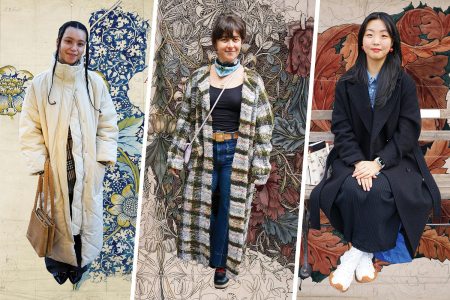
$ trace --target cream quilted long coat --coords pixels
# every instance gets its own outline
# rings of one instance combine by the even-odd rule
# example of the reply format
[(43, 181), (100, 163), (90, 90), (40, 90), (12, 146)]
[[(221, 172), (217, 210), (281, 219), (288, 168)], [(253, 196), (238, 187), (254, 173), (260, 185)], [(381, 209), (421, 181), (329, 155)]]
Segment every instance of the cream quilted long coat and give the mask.
[[(229, 240), (226, 267), (233, 275), (239, 274), (239, 267), (242, 260), (255, 185), (264, 185), (269, 177), (271, 168), (270, 159), (270, 153), (272, 149), (271, 140), (273, 125), (273, 117), (270, 103), (261, 78), (255, 71), (245, 68), (240, 117), (239, 135), (232, 165), (229, 222)], [(210, 117), (193, 144), (191, 157), (188, 167), (190, 171), (184, 186), (182, 219), (178, 227), (178, 234), (177, 251), (180, 258), (187, 260), (195, 260), (207, 266), (209, 259), (209, 235), (211, 208), (213, 161), (212, 118)], [(184, 150), (187, 140), (200, 126), (210, 110), (209, 83), (209, 66), (196, 70), (189, 81), (182, 106), (178, 116), (177, 129), (168, 154), (168, 168), (181, 170), (183, 166), (183, 160)]]
[[(82, 250), (82, 267), (94, 260), (100, 252), (103, 244), (103, 180), (106, 168), (100, 162), (116, 163), (118, 131), (115, 109), (106, 86), (101, 77), (93, 72), (89, 72), (89, 89), (92, 101), (91, 105), (87, 92), (83, 64), (72, 66), (58, 63), (56, 68), (49, 101), (57, 104), (50, 105), (47, 99), (52, 78), (52, 69), (35, 76), (28, 90), (23, 106), (20, 121), (19, 135), (22, 151), (32, 174), (43, 170), (46, 157), (50, 157), (55, 189), (55, 214), (56, 230), (53, 251), (48, 257), (77, 267), (73, 235), (81, 234)], [(72, 207), (72, 219), (70, 215), (67, 175), (67, 154), (66, 150), (69, 125), (72, 135), (76, 177)]]

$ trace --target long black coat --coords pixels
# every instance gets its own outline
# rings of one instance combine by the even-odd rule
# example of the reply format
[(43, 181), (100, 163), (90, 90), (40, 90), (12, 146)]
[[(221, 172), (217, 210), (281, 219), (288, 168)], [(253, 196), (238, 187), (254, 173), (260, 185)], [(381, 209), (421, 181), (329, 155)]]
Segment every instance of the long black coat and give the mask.
[[(323, 210), (333, 226), (342, 233), (342, 226), (341, 222), (332, 211), (335, 199), (343, 182), (354, 170), (353, 164), (362, 160), (372, 160), (379, 156), (386, 163), (382, 171), (388, 178), (401, 221), (405, 229), (410, 251), (412, 255), (417, 247), (432, 205), (434, 206), (435, 214), (439, 214), (440, 200), (440, 194), (437, 186), (428, 169), (418, 143), (421, 127), (421, 119), (417, 96), (415, 83), (410, 76), (403, 72), (399, 77), (396, 87), (390, 98), (384, 107), (372, 109), (370, 104), (367, 85), (348, 81), (339, 81), (336, 88), (331, 130), (335, 136), (334, 146), (327, 160), (328, 171), (322, 180), (312, 192), (310, 197), (311, 227), (320, 229), (319, 207)], [(421, 197), (423, 189), (423, 182), (430, 193), (427, 197)]]

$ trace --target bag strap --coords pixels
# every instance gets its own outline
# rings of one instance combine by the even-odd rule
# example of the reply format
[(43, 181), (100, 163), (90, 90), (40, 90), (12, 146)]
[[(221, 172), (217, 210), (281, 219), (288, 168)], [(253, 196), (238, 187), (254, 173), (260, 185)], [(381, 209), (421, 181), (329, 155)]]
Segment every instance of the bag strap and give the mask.
[(55, 206), (54, 202), (55, 200), (54, 183), (52, 171), (50, 162), (49, 160), (48, 171), (48, 177), (49, 181), (48, 185), (50, 197), (51, 211), (51, 218), (53, 221), (54, 217), (54, 214)]
[(194, 136), (190, 141), (190, 142), (185, 145), (188, 146), (196, 139), (196, 138), (206, 123), (208, 119), (212, 113), (218, 102), (223, 93), (230, 83), (233, 77), (237, 74), (237, 70), (234, 72), (233, 72), (225, 84), (223, 88), (218, 96), (216, 100), (205, 119), (201, 125), (197, 130), (194, 135)]
[(43, 202), (44, 208), (43, 206), (44, 212), (47, 212), (47, 200), (49, 196), (48, 185), (48, 180), (49, 182), (48, 175), (49, 177), (48, 170), (48, 165), (49, 161), (48, 158), (45, 162), (44, 169), (44, 178), (43, 187), (44, 195)]
[[(43, 174), (40, 174), (39, 176), (37, 190), (36, 189), (36, 194), (35, 198), (34, 207), (33, 211), (36, 211), (38, 207), (37, 205), (38, 203), (38, 199), (40, 200), (41, 192), (42, 194), (43, 182)], [(43, 201), (39, 201), (39, 208), (43, 209), (42, 208), (42, 202)]]
[(53, 177), (50, 162), (51, 161), (47, 158), (44, 169), (44, 181), (43, 185), (44, 193), (44, 211), (47, 212), (47, 206), (48, 202), (50, 202), (51, 214), (50, 218), (53, 219), (54, 217), (54, 188)]

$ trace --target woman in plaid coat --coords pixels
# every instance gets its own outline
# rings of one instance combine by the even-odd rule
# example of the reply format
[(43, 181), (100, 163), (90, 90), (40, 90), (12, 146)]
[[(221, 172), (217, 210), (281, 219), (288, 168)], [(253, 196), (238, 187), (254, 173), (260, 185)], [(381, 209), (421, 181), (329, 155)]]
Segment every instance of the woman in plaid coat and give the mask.
[[(226, 270), (237, 276), (243, 254), (255, 185), (264, 185), (269, 177), (271, 166), (269, 161), (272, 147), (270, 142), (273, 128), (273, 117), (270, 103), (261, 78), (257, 73), (241, 65), (238, 58), (242, 42), (245, 37), (245, 24), (241, 18), (232, 14), (218, 16), (212, 32), (212, 41), (217, 53), (217, 58), (212, 66), (205, 66), (195, 71), (189, 80), (178, 117), (177, 128), (168, 155), (168, 171), (177, 177), (184, 164), (184, 149), (204, 121), (219, 95), (224, 89), (217, 105), (203, 127), (193, 141), (191, 157), (187, 166), (189, 171), (184, 187), (183, 198), (182, 219), (178, 225), (178, 234), (177, 251), (180, 258), (195, 261), (215, 268), (214, 284), (216, 288), (225, 288), (228, 283)], [(211, 197), (216, 191), (221, 197)]]

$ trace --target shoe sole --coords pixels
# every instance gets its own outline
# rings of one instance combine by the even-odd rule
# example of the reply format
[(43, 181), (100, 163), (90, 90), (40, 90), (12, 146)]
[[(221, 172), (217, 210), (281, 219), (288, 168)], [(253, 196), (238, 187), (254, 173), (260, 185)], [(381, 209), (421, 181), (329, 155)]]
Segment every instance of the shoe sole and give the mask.
[(228, 282), (224, 283), (226, 284), (219, 284), (221, 285), (217, 284), (214, 284), (215, 288), (218, 289), (223, 289), (227, 287), (228, 286)]
[(329, 276), (329, 281), (330, 285), (341, 292), (345, 292), (349, 289), (344, 289), (342, 285), (338, 283), (336, 284), (335, 285), (332, 281), (333, 277), (333, 273), (335, 272), (331, 272)]
[(375, 269), (374, 278), (370, 278), (369, 276), (364, 276), (360, 279), (357, 278), (356, 273), (355, 276), (355, 280), (359, 283), (368, 283), (374, 281), (377, 277), (378, 272)]

